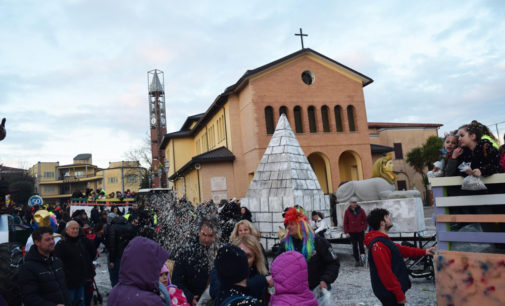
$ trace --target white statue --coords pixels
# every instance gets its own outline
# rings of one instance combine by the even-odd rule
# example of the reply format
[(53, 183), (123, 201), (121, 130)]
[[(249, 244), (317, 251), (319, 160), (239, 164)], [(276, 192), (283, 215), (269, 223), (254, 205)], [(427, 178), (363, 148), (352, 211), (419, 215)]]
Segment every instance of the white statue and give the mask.
[(359, 202), (364, 201), (383, 200), (387, 199), (419, 197), (420, 193), (416, 190), (400, 191), (395, 190), (394, 180), (396, 176), (393, 172), (393, 166), (391, 153), (375, 161), (373, 168), (372, 178), (359, 181), (350, 181), (345, 183), (338, 188), (336, 195), (338, 202), (347, 202), (353, 196), (357, 197)]

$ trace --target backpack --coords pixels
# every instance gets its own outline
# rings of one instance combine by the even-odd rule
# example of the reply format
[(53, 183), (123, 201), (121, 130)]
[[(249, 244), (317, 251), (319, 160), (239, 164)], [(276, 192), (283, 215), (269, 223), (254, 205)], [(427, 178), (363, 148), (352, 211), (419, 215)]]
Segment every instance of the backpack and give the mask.
[[(227, 306), (231, 305), (234, 301), (235, 302), (243, 301), (247, 299), (253, 299), (253, 297), (251, 296), (231, 296), (227, 298), (220, 304), (218, 305)], [(250, 304), (246, 304), (244, 305), (248, 305)]]

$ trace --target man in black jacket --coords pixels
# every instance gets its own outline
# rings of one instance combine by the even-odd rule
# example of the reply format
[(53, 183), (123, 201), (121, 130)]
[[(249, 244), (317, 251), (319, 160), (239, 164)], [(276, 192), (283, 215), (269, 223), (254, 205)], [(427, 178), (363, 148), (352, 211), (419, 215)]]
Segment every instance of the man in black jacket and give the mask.
[(92, 280), (95, 274), (92, 261), (96, 256), (96, 250), (93, 243), (80, 232), (80, 227), (77, 221), (71, 220), (66, 224), (65, 233), (62, 240), (57, 243), (55, 248), (54, 255), (62, 260), (64, 267), (66, 283), (74, 305), (82, 305), (84, 302), (85, 289), (89, 289), (89, 284)]
[(121, 258), (124, 250), (128, 244), (137, 234), (137, 229), (138, 219), (134, 218), (130, 218), (130, 224), (123, 216), (119, 216), (112, 219), (108, 233), (107, 241), (108, 239), (109, 257), (109, 274), (111, 282), (111, 287), (114, 287), (118, 281)]
[(92, 225), (95, 225), (99, 223), (100, 219), (100, 214), (98, 208), (98, 206), (94, 206), (92, 210), (91, 211), (90, 221)]
[(197, 304), (199, 298), (206, 288), (209, 281), (209, 274), (211, 263), (214, 260), (211, 247), (214, 243), (216, 238), (217, 220), (213, 219), (203, 219), (200, 224), (198, 236), (191, 242), (186, 251), (182, 252), (176, 257), (172, 278), (172, 283), (182, 289), (189, 303), (193, 306)]
[(308, 274), (309, 288), (312, 290), (319, 285), (321, 288), (330, 289), (330, 285), (335, 281), (339, 273), (340, 263), (338, 258), (333, 251), (330, 243), (324, 238), (318, 235), (315, 235), (311, 227), (308, 223), (308, 219), (304, 210), (300, 207), (291, 207), (286, 211), (284, 223), (288, 231), (286, 236), (281, 242), (278, 255), (285, 251), (296, 251), (302, 254), (306, 258), (308, 267)]
[(28, 306), (32, 305), (36, 306), (51, 305), (73, 305), (66, 285), (63, 264), (57, 257), (52, 256), (55, 247), (52, 228), (40, 226), (32, 234), (34, 244), (26, 256), (25, 261), (18, 275), (18, 281), (21, 291), (23, 297), (24, 305)]

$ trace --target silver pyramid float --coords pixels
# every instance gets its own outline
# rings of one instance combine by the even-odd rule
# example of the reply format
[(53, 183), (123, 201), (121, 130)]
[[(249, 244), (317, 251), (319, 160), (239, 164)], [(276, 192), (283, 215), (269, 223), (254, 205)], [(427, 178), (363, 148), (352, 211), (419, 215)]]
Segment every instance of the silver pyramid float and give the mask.
[(324, 195), (316, 176), (310, 164), (296, 138), (285, 115), (283, 113), (278, 122), (274, 133), (258, 166), (245, 197), (241, 199), (241, 204), (246, 207), (252, 212), (253, 222), (260, 231), (262, 243), (268, 250), (278, 241), (277, 232), (280, 227), (284, 227), (282, 214), (285, 208), (297, 205), (301, 206), (306, 210), (308, 219), (312, 211), (316, 210), (324, 213), (327, 218), (325, 222), (329, 225), (329, 195)]

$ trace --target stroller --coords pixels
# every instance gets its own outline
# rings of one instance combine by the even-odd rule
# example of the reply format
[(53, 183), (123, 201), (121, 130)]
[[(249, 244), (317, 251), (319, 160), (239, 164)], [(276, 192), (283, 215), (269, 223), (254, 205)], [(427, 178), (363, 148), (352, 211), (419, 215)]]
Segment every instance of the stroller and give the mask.
[(96, 305), (102, 305), (103, 301), (102, 295), (100, 293), (97, 285), (95, 280), (93, 279), (92, 283), (92, 287), (93, 295), (92, 300), (93, 298), (93, 304)]
[[(85, 293), (85, 302), (86, 306), (89, 302), (90, 306), (92, 301), (93, 305), (102, 305), (103, 301), (103, 298), (99, 291), (97, 284), (94, 278), (93, 278), (90, 283), (87, 283), (87, 287)], [(93, 265), (96, 271), (97, 262), (93, 260)]]
[[(102, 305), (103, 303), (103, 298), (99, 291), (98, 287), (94, 278), (93, 278), (91, 282), (92, 283), (88, 285), (87, 292), (85, 295), (85, 300), (88, 304), (92, 300), (93, 304), (96, 305)], [(95, 242), (96, 237), (97, 237), (94, 231), (89, 227), (85, 227), (83, 230), (86, 235), (87, 238), (93, 242)], [(96, 272), (97, 265), (98, 265), (97, 261), (93, 261), (93, 267)], [(98, 251), (98, 247), (97, 246), (96, 257), (98, 257), (101, 255)]]

